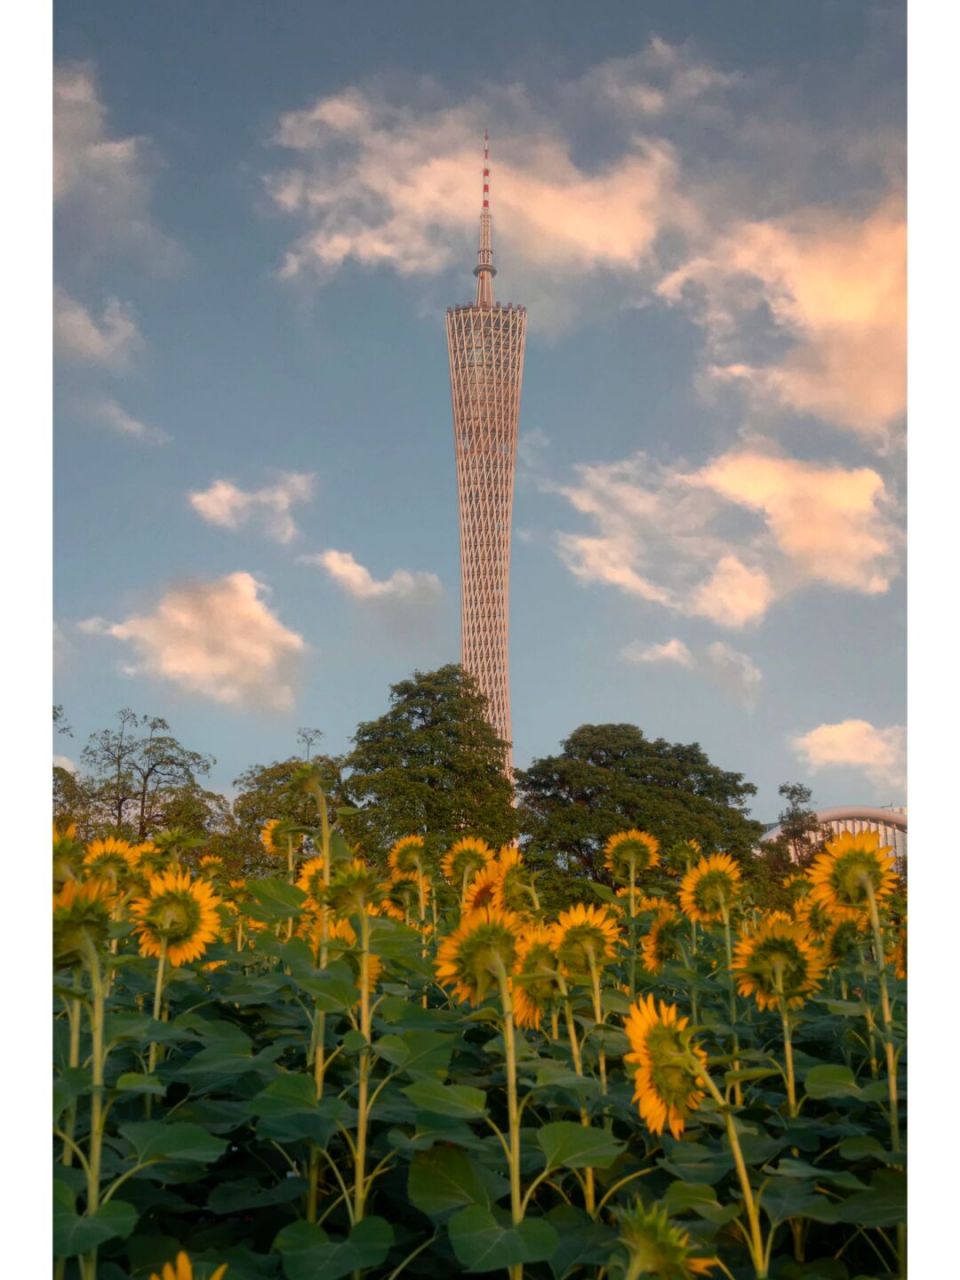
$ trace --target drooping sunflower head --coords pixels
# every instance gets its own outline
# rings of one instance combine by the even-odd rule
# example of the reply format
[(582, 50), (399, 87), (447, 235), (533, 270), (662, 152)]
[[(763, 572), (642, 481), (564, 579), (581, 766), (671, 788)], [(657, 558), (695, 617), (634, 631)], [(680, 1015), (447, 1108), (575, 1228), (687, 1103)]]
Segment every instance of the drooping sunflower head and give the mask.
[(667, 1125), (672, 1135), (679, 1139), (691, 1114), (696, 1110), (705, 1094), (698, 1084), (706, 1069), (706, 1056), (699, 1047), (691, 1043), (687, 1018), (678, 1018), (676, 1006), (661, 1001), (658, 1008), (652, 995), (635, 1002), (626, 1017), (624, 1027), (632, 1050), (624, 1056), (624, 1061), (636, 1066), (634, 1100), (638, 1105), (640, 1115), (652, 1133), (660, 1134)]
[(741, 879), (740, 869), (728, 854), (715, 854), (702, 858), (682, 879), (680, 893), (680, 905), (685, 914), (692, 920), (706, 924), (719, 922), (723, 917), (724, 912), (728, 912), (738, 893)]
[(656, 1277), (660, 1280), (689, 1280), (706, 1275), (718, 1264), (715, 1258), (703, 1256), (696, 1252), (689, 1234), (669, 1219), (666, 1209), (660, 1205), (646, 1206), (638, 1196), (630, 1205), (621, 1207), (614, 1211), (619, 1232), (619, 1239), (627, 1254), (627, 1264), (623, 1272), (624, 1280), (637, 1280), (641, 1277)]
[(641, 942), (641, 954), (644, 966), (650, 974), (659, 974), (666, 962), (682, 958), (681, 943), (681, 933), (684, 928), (683, 920), (672, 905), (668, 905), (655, 915), (648, 932)]
[(87, 845), (83, 860), (84, 866), (88, 873), (115, 886), (126, 883), (138, 867), (140, 855), (128, 841), (112, 837), (94, 840)]
[[(177, 1254), (174, 1262), (165, 1262), (159, 1275), (155, 1272), (151, 1273), (150, 1280), (202, 1280), (199, 1271), (195, 1277), (190, 1257), (182, 1250)], [(209, 1280), (223, 1280), (229, 1265), (225, 1263), (218, 1266), (209, 1276)]]
[(502, 873), (498, 862), (494, 858), (473, 875), (468, 884), (463, 898), (463, 909), (467, 912), (474, 911), (482, 908), (499, 907)]
[(383, 889), (377, 873), (361, 859), (356, 857), (338, 866), (326, 892), (325, 900), (338, 915), (347, 916), (362, 913), (370, 907), (376, 907), (383, 898)]
[(464, 837), (456, 842), (441, 858), (441, 871), (446, 881), (459, 889), (466, 878), (480, 870), (494, 858), (494, 852), (484, 840), (473, 837)]
[(225, 875), (225, 868), (223, 859), (219, 855), (209, 854), (203, 856), (199, 859), (198, 868), (199, 874), (215, 883)]
[(842, 908), (868, 910), (871, 892), (875, 902), (880, 903), (892, 894), (896, 886), (895, 855), (891, 846), (881, 847), (879, 834), (871, 830), (856, 834), (844, 832), (827, 842), (823, 852), (816, 857), (808, 872), (812, 887), (811, 897), (830, 909)]
[[(654, 915), (665, 910), (676, 910), (676, 905), (671, 899), (657, 895), (638, 895), (634, 901), (637, 915), (647, 914)], [(629, 895), (629, 888), (621, 888), (616, 891), (617, 897), (622, 899)]]
[(425, 841), (421, 835), (409, 835), (400, 838), (393, 844), (388, 855), (388, 865), (392, 873), (400, 875), (416, 875), (423, 872)]
[(617, 878), (635, 881), (636, 877), (658, 865), (660, 858), (660, 845), (658, 839), (650, 833), (632, 828), (610, 836), (604, 847), (604, 865)]
[(416, 880), (402, 876), (398, 878), (392, 877), (380, 884), (382, 896), (379, 904), (374, 913), (387, 916), (401, 923), (406, 923), (417, 913), (418, 895), (418, 888)]
[(76, 823), (71, 823), (60, 826), (53, 824), (53, 879), (55, 889), (59, 889), (66, 881), (80, 875), (84, 857), (84, 847), (76, 837)]
[(517, 949), (517, 972), (513, 979), (512, 995), (515, 1020), (518, 1026), (535, 1029), (540, 1026), (543, 1011), (548, 1008), (559, 998), (562, 987), (558, 958), (554, 946), (554, 935), (552, 927), (538, 924), (527, 927), (520, 936)]
[(554, 927), (554, 946), (564, 970), (571, 975), (588, 975), (594, 966), (601, 967), (607, 962), (615, 959), (621, 934), (619, 926), (607, 908), (580, 903), (561, 913)]
[(783, 885), (791, 901), (795, 906), (808, 896), (811, 888), (810, 882), (806, 874), (796, 873), (791, 873), (784, 878)]
[(814, 939), (822, 940), (833, 927), (839, 918), (849, 917), (852, 913), (846, 911), (840, 912), (830, 910), (821, 903), (808, 896), (798, 899), (794, 909), (796, 921), (803, 926)]
[(856, 958), (858, 948), (864, 944), (868, 923), (866, 916), (859, 912), (834, 913), (834, 922), (823, 938), (821, 946), (824, 963), (830, 967), (843, 965)]
[(451, 986), (458, 999), (478, 1005), (495, 988), (503, 975), (509, 976), (516, 971), (518, 943), (522, 925), (515, 915), (488, 908), (469, 913), (463, 917), (458, 928), (440, 943), (436, 964), (437, 979), (442, 985)]
[(53, 898), (53, 943), (54, 957), (57, 967), (71, 968), (83, 963), (91, 946), (98, 952), (106, 940), (110, 922), (113, 888), (108, 882), (96, 879), (74, 879), (67, 880)]
[(322, 856), (316, 856), (302, 864), (296, 886), (303, 892), (307, 894), (308, 901), (304, 904), (305, 908), (312, 909), (319, 905), (324, 899), (325, 884), (324, 879), (324, 860)]
[(500, 873), (498, 892), (494, 903), (499, 909), (513, 911), (523, 915), (531, 909), (531, 903), (535, 901), (531, 878), (524, 867), (523, 856), (517, 847), (508, 845), (501, 848), (495, 860)]
[(664, 849), (662, 855), (664, 863), (673, 872), (684, 872), (689, 871), (693, 864), (701, 858), (702, 852), (700, 842), (694, 838), (689, 838), (675, 841)]
[(140, 954), (146, 956), (159, 956), (165, 943), (168, 962), (174, 967), (198, 959), (217, 937), (220, 929), (220, 917), (217, 909), (221, 901), (210, 883), (202, 879), (193, 880), (188, 872), (172, 870), (149, 878), (149, 894), (131, 903), (131, 915), (139, 942)]
[(287, 856), (287, 843), (284, 830), (285, 825), (281, 819), (270, 819), (263, 826), (260, 833), (260, 843), (267, 853), (273, 856)]
[(823, 959), (806, 928), (780, 913), (772, 913), (739, 939), (734, 949), (733, 972), (740, 995), (753, 996), (760, 1010), (778, 1008), (782, 998), (790, 1007), (799, 1008), (821, 982), (824, 968)]
[(146, 876), (159, 874), (170, 866), (171, 855), (168, 849), (158, 847), (153, 841), (146, 841), (132, 847), (138, 855), (137, 870), (141, 875)]

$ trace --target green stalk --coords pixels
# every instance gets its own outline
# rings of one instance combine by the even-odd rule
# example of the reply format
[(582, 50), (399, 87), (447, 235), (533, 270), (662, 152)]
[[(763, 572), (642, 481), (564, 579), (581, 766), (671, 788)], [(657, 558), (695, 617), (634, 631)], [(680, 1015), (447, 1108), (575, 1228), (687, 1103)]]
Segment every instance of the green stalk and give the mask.
[(753, 1193), (733, 1117), (732, 1109), (722, 1096), (709, 1074), (695, 1057), (691, 1056), (690, 1062), (724, 1116), (727, 1136), (740, 1184), (749, 1226), (749, 1236), (748, 1247), (757, 1280), (767, 1280), (768, 1271), (758, 1209)]
[(878, 1075), (878, 1064), (876, 1052), (876, 1026), (870, 999), (868, 969), (862, 945), (858, 943), (857, 948), (859, 959), (859, 966), (864, 985), (864, 993), (863, 1000), (868, 1034), (869, 1056), (869, 1063), (871, 1075), (875, 1079)]
[(366, 1174), (365, 1169), (369, 1114), (369, 1086), (371, 1039), (371, 1011), (369, 985), (369, 970), (370, 938), (369, 917), (365, 909), (360, 913), (361, 933), (360, 980), (361, 1005), (360, 1030), (366, 1042), (359, 1059), (358, 1110), (354, 1189), (354, 1202), (353, 1225), (363, 1219), (366, 1192)]
[[(729, 909), (725, 900), (721, 908), (727, 964), (727, 975), (729, 986), (729, 1014), (732, 1031), (733, 1068), (735, 1072), (739, 1070), (740, 1065), (737, 1056), (739, 1052), (739, 1042), (736, 1030), (737, 1009), (736, 992), (733, 971), (732, 940), (730, 924)], [(737, 1080), (734, 1084), (734, 1098), (737, 1106), (742, 1106), (743, 1099), (741, 1083)]]
[[(523, 1203), (520, 1164), (520, 1116), (517, 1093), (516, 1047), (514, 1022), (510, 981), (501, 959), (497, 955), (496, 962), (502, 1009), (508, 1108), (508, 1141), (512, 1223), (517, 1227), (523, 1220)], [(510, 1280), (523, 1280), (523, 1263), (509, 1267)]]
[[(157, 1022), (160, 1018), (167, 952), (168, 941), (164, 936), (161, 940), (155, 985), (153, 1008), (153, 1020)], [(148, 1075), (153, 1075), (156, 1066), (158, 1046), (156, 1041), (152, 1041), (149, 1047), (148, 1058)], [(150, 1118), (152, 1106), (152, 1096), (148, 1094), (145, 1101), (146, 1119)]]
[[(591, 977), (593, 1001), (594, 1019), (597, 1030), (604, 1025), (604, 1017), (602, 1009), (602, 998), (600, 976), (600, 969), (597, 963), (593, 947), (589, 946), (587, 951)], [(602, 1096), (607, 1094), (607, 1080), (606, 1057), (602, 1037), (598, 1036), (599, 1041), (598, 1056), (598, 1062), (600, 1078), (600, 1089)]]
[[(565, 1019), (575, 1073), (579, 1077), (583, 1077), (582, 1058), (569, 996), (564, 986), (562, 991), (565, 1013)], [(595, 1211), (595, 1181), (593, 1168), (587, 1168), (584, 1172), (585, 1207), (592, 1216)], [(585, 1107), (581, 1105), (580, 1112), (581, 1122), (584, 1127), (589, 1127), (590, 1121)]]
[[(83, 942), (84, 957), (91, 983), (91, 1101), (86, 1216), (92, 1216), (97, 1212), (100, 1202), (100, 1191), (102, 1150), (105, 1122), (104, 1099), (104, 1041), (105, 989), (99, 957), (91, 939), (85, 935)], [(80, 1263), (84, 1280), (95, 1280), (97, 1268), (97, 1250), (95, 1246)]]
[[(80, 1040), (82, 1024), (82, 1007), (79, 994), (81, 989), (75, 977), (74, 988), (78, 994), (65, 1002), (70, 1032), (68, 1058), (69, 1069), (79, 1067)], [(64, 1130), (71, 1143), (74, 1139), (77, 1111), (77, 1103), (75, 1098), (69, 1106), (64, 1124)], [(69, 1143), (64, 1143), (62, 1162), (65, 1167), (71, 1167), (73, 1160), (73, 1150)]]

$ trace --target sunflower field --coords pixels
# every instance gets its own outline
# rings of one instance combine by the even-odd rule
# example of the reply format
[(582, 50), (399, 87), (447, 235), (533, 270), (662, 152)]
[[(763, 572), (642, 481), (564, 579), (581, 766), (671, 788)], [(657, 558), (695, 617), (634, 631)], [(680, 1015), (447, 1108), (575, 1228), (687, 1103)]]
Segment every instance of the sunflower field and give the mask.
[(891, 853), (870, 834), (838, 837), (788, 883), (791, 911), (764, 911), (752, 902), (737, 861), (689, 842), (664, 851), (649, 833), (626, 830), (606, 842), (607, 885), (582, 882), (582, 901), (555, 914), (544, 911), (518, 848), (493, 849), (467, 835), (436, 856), (422, 834), (399, 839), (386, 858), (347, 845), (317, 780), (303, 782), (317, 804), (314, 827), (268, 823), (261, 838), (277, 865), (273, 877), (233, 880), (220, 862), (161, 839), (137, 845), (108, 837), (83, 845), (70, 827), (54, 831), (54, 1244), (58, 1280), (324, 1280), (490, 1274), (533, 1280), (721, 1277), (847, 1280), (905, 1275), (905, 892)]

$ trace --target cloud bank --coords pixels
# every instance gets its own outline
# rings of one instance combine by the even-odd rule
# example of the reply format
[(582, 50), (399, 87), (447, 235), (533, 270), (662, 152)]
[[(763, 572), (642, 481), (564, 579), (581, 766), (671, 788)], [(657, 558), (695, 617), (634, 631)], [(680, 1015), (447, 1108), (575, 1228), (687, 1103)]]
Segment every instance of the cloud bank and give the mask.
[(904, 726), (877, 727), (864, 719), (850, 719), (836, 723), (824, 723), (792, 739), (791, 746), (812, 773), (827, 769), (845, 768), (860, 772), (879, 790), (894, 790), (899, 795), (905, 785), (906, 757), (906, 731)]
[(80, 624), (81, 631), (113, 637), (131, 648), (134, 657), (125, 670), (165, 680), (188, 692), (226, 705), (287, 710), (294, 706), (294, 688), (299, 662), (307, 648), (302, 636), (284, 626), (261, 598), (267, 588), (247, 572), (235, 572), (216, 580), (173, 587), (160, 598), (153, 609), (112, 624), (96, 617)]
[(314, 488), (314, 477), (311, 473), (281, 473), (276, 483), (253, 491), (244, 491), (231, 481), (223, 479), (215, 480), (206, 490), (190, 492), (188, 496), (191, 506), (206, 521), (219, 527), (235, 531), (250, 523), (260, 524), (267, 537), (282, 544), (291, 543), (299, 533), (291, 513), (291, 507), (312, 499)]
[(321, 553), (301, 557), (302, 561), (325, 569), (335, 584), (347, 594), (359, 600), (396, 600), (423, 604), (437, 599), (442, 591), (439, 578), (431, 572), (397, 569), (386, 579), (377, 581), (366, 567), (359, 563), (350, 552), (330, 549)]
[(637, 641), (625, 647), (620, 656), (626, 662), (636, 664), (669, 664), (696, 671), (705, 676), (749, 710), (754, 708), (758, 699), (763, 677), (761, 671), (749, 656), (720, 641), (712, 642), (702, 652), (694, 653), (681, 639), (673, 638), (665, 642), (644, 645)]

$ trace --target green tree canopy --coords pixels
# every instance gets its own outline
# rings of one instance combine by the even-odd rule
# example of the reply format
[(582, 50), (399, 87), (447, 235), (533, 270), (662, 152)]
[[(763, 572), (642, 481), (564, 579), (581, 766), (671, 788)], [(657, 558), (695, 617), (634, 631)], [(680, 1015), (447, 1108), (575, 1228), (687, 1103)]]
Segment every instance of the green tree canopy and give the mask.
[(557, 873), (604, 882), (608, 877), (602, 862), (602, 848), (609, 835), (633, 826), (656, 835), (664, 847), (695, 837), (705, 852), (721, 850), (744, 859), (756, 845), (763, 826), (747, 817), (746, 803), (757, 789), (740, 774), (714, 766), (698, 744), (672, 744), (663, 739), (649, 740), (638, 727), (627, 723), (579, 726), (562, 744), (561, 754), (538, 759), (517, 775), (527, 861), (542, 872), (546, 882), (557, 882)]
[(381, 854), (401, 835), (422, 833), (435, 853), (465, 833), (482, 837), (495, 846), (513, 840), (519, 829), (510, 783), (502, 770), (507, 747), (486, 720), (486, 701), (472, 677), (453, 663), (432, 672), (415, 672), (412, 678), (391, 686), (391, 708), (379, 719), (359, 724), (354, 739), (354, 749), (344, 760), (346, 796), (357, 812), (343, 819), (348, 838), (359, 840), (366, 853)]

